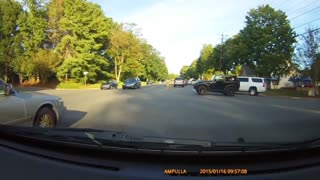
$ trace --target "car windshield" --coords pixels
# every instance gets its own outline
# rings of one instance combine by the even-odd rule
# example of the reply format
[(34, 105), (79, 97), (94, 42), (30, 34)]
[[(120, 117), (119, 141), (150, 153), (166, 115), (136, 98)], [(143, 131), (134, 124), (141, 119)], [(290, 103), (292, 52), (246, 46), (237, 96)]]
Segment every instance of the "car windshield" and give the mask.
[[(173, 143), (182, 142), (211, 144), (220, 143), (284, 143), (302, 141), (314, 138), (320, 138), (320, 102), (319, 89), (320, 75), (319, 70), (320, 10), (312, 8), (320, 6), (320, 1), (311, 0), (299, 3), (283, 0), (252, 0), (242, 1), (178, 0), (148, 1), (112, 0), (0, 0), (0, 124), (16, 127), (25, 126), (36, 129), (48, 128), (59, 133), (59, 129), (70, 130), (70, 134), (66, 133), (60, 136), (70, 136), (75, 130), (100, 130), (104, 133), (111, 131), (134, 137), (125, 141)], [(101, 139), (109, 139), (113, 136), (103, 136), (96, 134)]]
[(125, 79), (125, 83), (131, 83), (136, 82), (136, 79), (135, 78), (131, 78), (126, 80)]

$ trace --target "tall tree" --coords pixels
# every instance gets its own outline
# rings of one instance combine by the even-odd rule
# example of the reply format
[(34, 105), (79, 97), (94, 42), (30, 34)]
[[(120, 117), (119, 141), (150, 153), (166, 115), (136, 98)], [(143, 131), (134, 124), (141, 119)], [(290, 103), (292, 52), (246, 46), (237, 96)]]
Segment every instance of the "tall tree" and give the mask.
[(62, 29), (59, 28), (59, 21), (63, 18), (64, 14), (64, 5), (63, 7), (64, 0), (51, 0), (48, 4), (48, 9), (47, 13), (48, 19), (48, 37), (50, 41), (50, 44), (52, 48), (55, 48), (57, 45), (61, 40), (64, 34), (63, 33)]
[(67, 76), (79, 81), (83, 80), (84, 76), (83, 72), (87, 70), (88, 74), (87, 77), (89, 82), (95, 82), (99, 79), (104, 79), (110, 76), (108, 69), (109, 63), (107, 60), (107, 55), (105, 51), (108, 44), (108, 38), (110, 30), (113, 26), (113, 23), (111, 19), (105, 17), (103, 12), (99, 6), (90, 2), (83, 0), (63, 0), (63, 16), (59, 21), (59, 29), (55, 32), (63, 34), (61, 40), (56, 46), (55, 50), (64, 61), (57, 74), (60, 79)]
[[(32, 61), (32, 56), (37, 53), (39, 49), (43, 48), (45, 42), (46, 36), (47, 23), (46, 18), (46, 6), (43, 0), (24, 0), (23, 5), (25, 9), (19, 16), (17, 22), (19, 29), (19, 38), (21, 41), (22, 46), (24, 51), (19, 61), (26, 61), (22, 63), (28, 66), (26, 67), (14, 67), (15, 69), (19, 69), (20, 73), (20, 78), (22, 74), (28, 75), (29, 79), (32, 75), (34, 78), (38, 77), (38, 72), (34, 72), (34, 67)], [(15, 63), (14, 63), (14, 66), (20, 65)]]
[(18, 58), (17, 54), (20, 54), (19, 50), (21, 50), (20, 45), (18, 39), (16, 36), (18, 32), (17, 27), (17, 23), (16, 19), (18, 18), (20, 13), (21, 13), (22, 9), (21, 5), (18, 2), (10, 0), (0, 0), (0, 76), (4, 76), (4, 80), (7, 81), (8, 77), (12, 70), (11, 66), (13, 61)]
[(202, 49), (200, 53), (200, 56), (197, 62), (196, 68), (197, 66), (197, 73), (198, 71), (201, 77), (202, 77), (204, 72), (210, 68), (211, 66), (209, 59), (211, 55), (213, 52), (213, 46), (210, 44), (205, 44)]
[(185, 65), (183, 66), (182, 67), (180, 71), (180, 76), (182, 76), (188, 78), (187, 76), (189, 75), (187, 73), (190, 67), (186, 65)]
[[(313, 83), (316, 84), (320, 79), (320, 48), (319, 50), (320, 37), (318, 33), (315, 29), (308, 28), (305, 33), (301, 36), (301, 43), (298, 47), (297, 50), (298, 55), (297, 62), (305, 70), (310, 70), (308, 74), (308, 75), (312, 77)], [(316, 94), (319, 94), (318, 90)]]
[(141, 57), (139, 51), (141, 50), (140, 47), (138, 39), (130, 32), (124, 31), (122, 28), (122, 26), (118, 26), (111, 31), (111, 34), (109, 40), (109, 46), (107, 50), (107, 52), (112, 58), (112, 60), (114, 64), (114, 71), (116, 80), (119, 81), (122, 73), (128, 71), (128, 67), (129, 68), (131, 63), (134, 63), (131, 61), (136, 61)]
[(258, 9), (251, 9), (246, 17), (246, 25), (244, 29), (240, 32), (240, 36), (247, 47), (248, 53), (245, 63), (255, 68), (256, 73), (261, 76), (280, 75), (288, 73), (291, 63), (291, 58), (294, 52), (295, 34), (285, 13), (277, 9), (277, 11), (268, 5), (264, 5), (259, 7)]

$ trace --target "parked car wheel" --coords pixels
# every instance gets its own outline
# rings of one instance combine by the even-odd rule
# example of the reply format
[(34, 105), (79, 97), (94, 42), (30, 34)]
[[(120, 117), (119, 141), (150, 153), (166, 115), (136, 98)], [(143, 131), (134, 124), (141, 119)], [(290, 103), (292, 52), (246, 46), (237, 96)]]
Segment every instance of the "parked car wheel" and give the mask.
[(57, 118), (55, 113), (52, 109), (48, 107), (43, 107), (45, 108), (41, 108), (36, 115), (36, 117), (34, 123), (34, 127), (52, 128), (54, 128), (56, 126), (57, 122)]
[(252, 96), (257, 96), (258, 94), (257, 89), (255, 88), (250, 88), (249, 90), (249, 94)]
[(206, 95), (208, 90), (207, 87), (203, 86), (199, 86), (201, 87), (198, 87), (197, 91), (199, 95)]

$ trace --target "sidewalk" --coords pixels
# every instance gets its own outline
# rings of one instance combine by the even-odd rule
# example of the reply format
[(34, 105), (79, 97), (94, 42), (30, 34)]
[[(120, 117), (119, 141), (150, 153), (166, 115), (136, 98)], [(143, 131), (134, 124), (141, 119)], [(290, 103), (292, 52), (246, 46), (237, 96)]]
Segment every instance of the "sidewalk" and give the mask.
[(286, 98), (297, 99), (302, 100), (300, 99), (304, 100), (302, 99), (309, 100), (320, 100), (320, 96), (311, 96), (299, 97), (293, 96), (277, 95), (273, 95), (259, 94), (259, 96), (270, 97), (279, 97)]

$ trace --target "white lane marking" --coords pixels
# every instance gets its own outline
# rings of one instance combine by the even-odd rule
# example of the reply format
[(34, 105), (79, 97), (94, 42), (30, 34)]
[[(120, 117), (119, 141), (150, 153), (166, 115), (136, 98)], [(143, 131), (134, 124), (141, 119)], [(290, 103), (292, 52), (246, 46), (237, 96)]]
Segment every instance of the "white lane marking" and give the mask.
[(292, 107), (285, 106), (279, 105), (270, 105), (273, 107), (279, 108), (283, 109), (296, 111), (303, 112), (311, 113), (320, 114), (320, 111), (307, 109)]

